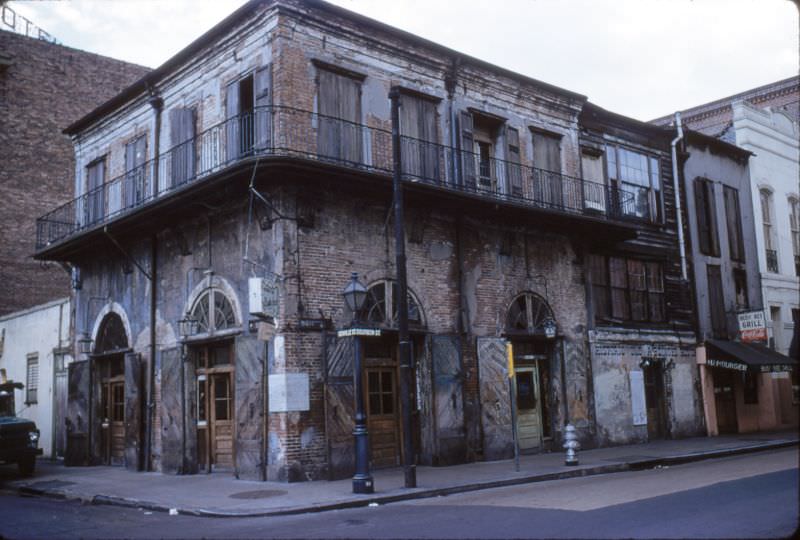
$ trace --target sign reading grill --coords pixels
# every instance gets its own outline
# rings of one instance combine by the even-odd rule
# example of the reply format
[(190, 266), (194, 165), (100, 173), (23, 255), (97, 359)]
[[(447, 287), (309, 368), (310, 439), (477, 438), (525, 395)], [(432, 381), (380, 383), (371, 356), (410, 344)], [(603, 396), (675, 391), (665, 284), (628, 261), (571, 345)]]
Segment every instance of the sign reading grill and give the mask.
[(737, 315), (741, 340), (743, 343), (756, 342), (767, 342), (767, 333), (766, 322), (763, 309), (755, 311), (742, 312)]

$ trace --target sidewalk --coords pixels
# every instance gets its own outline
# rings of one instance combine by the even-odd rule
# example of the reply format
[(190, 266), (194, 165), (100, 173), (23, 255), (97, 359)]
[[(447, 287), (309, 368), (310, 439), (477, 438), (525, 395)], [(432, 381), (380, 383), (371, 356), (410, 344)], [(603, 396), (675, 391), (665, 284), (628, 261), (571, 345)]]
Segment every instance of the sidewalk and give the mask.
[(80, 500), (93, 504), (114, 504), (163, 511), (175, 509), (182, 514), (204, 516), (231, 517), (282, 515), (322, 511), (444, 495), (510, 485), (641, 469), (798, 445), (798, 432), (785, 431), (663, 441), (583, 451), (579, 452), (580, 466), (567, 467), (563, 464), (564, 452), (521, 456), (520, 472), (514, 472), (513, 460), (482, 462), (446, 467), (417, 467), (417, 489), (403, 488), (403, 472), (400, 468), (374, 471), (376, 491), (373, 495), (352, 495), (350, 480), (293, 483), (261, 482), (237, 480), (227, 473), (172, 476), (159, 473), (135, 473), (116, 467), (67, 467), (47, 461), (40, 461), (35, 477), (26, 479), (13, 478), (4, 472), (0, 481), (0, 487), (21, 493)]

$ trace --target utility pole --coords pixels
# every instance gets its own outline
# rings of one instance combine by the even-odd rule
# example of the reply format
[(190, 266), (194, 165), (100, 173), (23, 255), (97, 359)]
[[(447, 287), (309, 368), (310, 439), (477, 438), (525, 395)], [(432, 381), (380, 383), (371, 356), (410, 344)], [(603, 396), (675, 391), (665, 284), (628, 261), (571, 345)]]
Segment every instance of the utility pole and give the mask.
[(404, 219), (401, 161), (401, 149), (399, 127), (399, 92), (397, 88), (392, 88), (389, 94), (391, 105), (393, 160), (393, 180), (394, 218), (397, 284), (398, 284), (398, 317), (401, 403), (403, 446), (403, 464), (406, 489), (416, 487), (416, 470), (414, 462), (413, 442), (411, 424), (410, 378), (412, 368), (411, 364), (410, 343), (408, 327), (408, 314)]

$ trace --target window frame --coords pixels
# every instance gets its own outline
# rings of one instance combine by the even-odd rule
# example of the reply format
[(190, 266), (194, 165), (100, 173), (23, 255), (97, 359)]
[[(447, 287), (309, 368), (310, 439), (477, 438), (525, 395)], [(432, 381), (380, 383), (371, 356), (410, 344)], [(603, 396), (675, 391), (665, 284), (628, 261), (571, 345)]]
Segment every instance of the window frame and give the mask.
[(714, 184), (709, 178), (697, 177), (694, 181), (695, 216), (697, 228), (698, 242), (698, 248), (701, 253), (708, 256), (719, 257), (720, 253), (719, 233), (717, 225), (717, 215)]
[[(667, 318), (665, 296), (663, 264), (659, 261), (611, 255), (591, 254), (589, 264), (591, 277), (590, 282), (593, 298), (593, 315), (596, 323), (667, 324)], [(615, 269), (619, 271), (624, 270), (624, 275), (618, 274), (616, 280), (614, 276)], [(602, 270), (603, 276), (598, 276), (598, 270)], [(639, 300), (634, 303), (634, 296)]]
[(39, 357), (38, 353), (29, 353), (26, 357), (26, 375), (25, 398), (25, 405), (38, 404), (39, 371)]
[[(665, 220), (664, 196), (663, 191), (664, 183), (661, 172), (661, 158), (657, 154), (615, 142), (605, 142), (603, 156), (604, 164), (604, 174), (607, 186), (617, 191), (617, 199), (614, 204), (620, 206), (620, 211), (623, 216), (657, 224), (663, 224)], [(629, 152), (643, 157), (647, 168), (644, 172), (647, 178), (647, 187), (641, 184), (636, 184), (622, 178), (621, 151)], [(626, 207), (619, 198), (619, 194), (625, 193), (623, 185), (627, 185), (633, 188), (645, 188), (647, 192), (647, 216), (640, 216), (635, 209), (633, 213), (626, 211)], [(613, 163), (614, 175), (611, 174), (612, 162), (609, 158), (613, 154)]]
[(794, 195), (789, 195), (787, 199), (789, 210), (790, 234), (795, 265), (795, 275), (800, 277), (800, 198)]
[[(731, 261), (743, 263), (746, 259), (744, 245), (742, 221), (741, 204), (739, 194), (739, 190), (733, 186), (723, 185), (723, 196), (725, 208), (726, 223), (730, 256)], [(733, 204), (733, 208), (729, 208), (729, 204)]]

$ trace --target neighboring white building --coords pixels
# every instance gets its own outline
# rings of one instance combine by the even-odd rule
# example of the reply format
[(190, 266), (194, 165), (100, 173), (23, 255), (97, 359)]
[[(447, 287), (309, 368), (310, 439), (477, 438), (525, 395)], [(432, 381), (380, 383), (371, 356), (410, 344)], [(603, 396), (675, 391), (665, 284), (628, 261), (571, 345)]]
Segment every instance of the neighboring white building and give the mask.
[[(762, 297), (766, 315), (771, 320), (770, 343), (778, 352), (797, 358), (800, 352), (800, 263), (800, 146), (797, 141), (800, 136), (800, 77), (794, 76), (681, 111), (683, 126), (737, 145), (753, 153), (750, 163), (752, 201), (756, 232), (759, 274), (761, 279)], [(654, 124), (665, 126), (673, 124), (673, 115), (652, 120)]]
[(66, 368), (71, 360), (70, 339), (70, 328), (71, 306), (69, 298), (64, 298), (0, 317), (0, 369), (5, 370), (8, 379), (24, 383), (25, 389), (16, 391), (15, 400), (18, 416), (34, 421), (40, 431), (40, 446), (45, 457), (63, 456), (66, 436), (63, 423), (66, 400)]
[(800, 150), (798, 122), (782, 111), (774, 111), (769, 108), (758, 109), (745, 102), (734, 102), (733, 107), (733, 135), (737, 145), (756, 154), (750, 161), (754, 216), (756, 225), (756, 236), (764, 306), (772, 323), (772, 337), (776, 351), (788, 355), (795, 324), (800, 316), (800, 214), (800, 189), (798, 185), (800, 177)]

